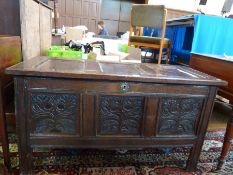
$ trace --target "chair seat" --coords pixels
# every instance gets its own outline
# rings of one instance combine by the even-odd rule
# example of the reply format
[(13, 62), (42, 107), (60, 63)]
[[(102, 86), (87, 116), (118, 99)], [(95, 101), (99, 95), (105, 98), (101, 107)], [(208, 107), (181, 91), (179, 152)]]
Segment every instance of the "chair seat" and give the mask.
[[(161, 38), (160, 37), (156, 37), (140, 36), (130, 36), (129, 41), (131, 42), (144, 43), (153, 44), (160, 45)], [(166, 38), (164, 38), (164, 45), (165, 47), (169, 47), (170, 43), (170, 40)]]

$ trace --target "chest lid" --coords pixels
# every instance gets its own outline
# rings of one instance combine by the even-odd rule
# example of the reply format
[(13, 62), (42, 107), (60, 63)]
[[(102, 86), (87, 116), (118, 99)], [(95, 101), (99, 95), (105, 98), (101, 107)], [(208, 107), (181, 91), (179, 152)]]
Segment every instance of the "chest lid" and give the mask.
[(6, 72), (8, 74), (25, 76), (48, 77), (62, 78), (85, 79), (101, 80), (112, 81), (127, 81), (140, 82), (161, 83), (182, 84), (205, 85), (211, 85), (220, 86), (227, 85), (227, 82), (226, 82), (214, 77), (198, 71), (188, 67), (172, 65), (159, 65), (155, 64), (133, 63), (115, 63), (105, 62), (85, 61), (69, 60), (57, 59), (45, 57), (36, 57), (13, 66), (7, 69)]

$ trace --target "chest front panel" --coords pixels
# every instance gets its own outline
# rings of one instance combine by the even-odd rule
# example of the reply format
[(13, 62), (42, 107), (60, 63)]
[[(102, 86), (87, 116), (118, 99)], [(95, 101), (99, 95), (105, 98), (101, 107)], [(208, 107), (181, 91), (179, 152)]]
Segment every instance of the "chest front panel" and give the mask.
[(130, 137), (135, 138), (153, 137), (154, 138), (178, 138), (182, 137), (189, 138), (195, 138), (198, 134), (198, 128), (202, 118), (209, 90), (204, 86), (195, 86), (159, 84), (124, 82), (92, 81), (83, 81), (28, 78), (24, 80), (27, 93), (25, 97), (28, 105), (27, 115), (29, 120), (29, 129), (31, 137), (47, 137), (63, 135), (63, 136), (80, 138), (93, 137), (100, 139), (111, 137), (122, 138)]

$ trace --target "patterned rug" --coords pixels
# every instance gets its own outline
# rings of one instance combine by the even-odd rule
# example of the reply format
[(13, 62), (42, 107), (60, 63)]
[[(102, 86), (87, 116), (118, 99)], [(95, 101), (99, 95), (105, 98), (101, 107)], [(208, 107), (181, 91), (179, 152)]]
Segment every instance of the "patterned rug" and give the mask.
[[(137, 150), (109, 150), (87, 149), (78, 150), (76, 149), (34, 149), (33, 153), (34, 157), (33, 163), (35, 175), (49, 175), (47, 174), (60, 175), (195, 175), (208, 175), (228, 175), (233, 174), (233, 148), (231, 151), (224, 166), (221, 171), (214, 171), (218, 158), (220, 154), (224, 135), (223, 131), (207, 132), (203, 148), (198, 165), (197, 171), (192, 173), (185, 172), (184, 169), (189, 153), (190, 147), (161, 148)], [(11, 144), (10, 148), (12, 155), (11, 162), (13, 169), (13, 174), (18, 175), (18, 157), (16, 144)], [(11, 134), (11, 143), (16, 143), (16, 137)], [(3, 163), (2, 157), (0, 157), (0, 163)]]

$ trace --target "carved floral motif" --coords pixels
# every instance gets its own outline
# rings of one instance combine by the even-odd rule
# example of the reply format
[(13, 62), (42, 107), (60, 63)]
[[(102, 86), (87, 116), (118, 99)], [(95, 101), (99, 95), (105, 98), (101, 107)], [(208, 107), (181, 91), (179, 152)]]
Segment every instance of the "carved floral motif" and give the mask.
[(143, 105), (143, 97), (115, 96), (101, 96), (100, 99), (100, 133), (103, 134), (140, 134), (141, 124), (142, 126)]
[(32, 101), (32, 128), (31, 132), (34, 133), (74, 133), (76, 132), (77, 108), (77, 97), (76, 95), (64, 94), (40, 93), (36, 93), (31, 95)]
[(203, 102), (203, 98), (163, 98), (161, 102), (162, 103), (161, 110), (159, 128), (159, 134), (162, 135), (182, 135), (180, 134), (187, 135), (193, 135), (195, 131), (195, 126), (196, 122), (200, 116)]

